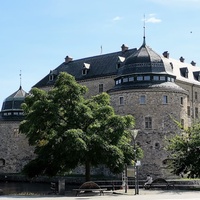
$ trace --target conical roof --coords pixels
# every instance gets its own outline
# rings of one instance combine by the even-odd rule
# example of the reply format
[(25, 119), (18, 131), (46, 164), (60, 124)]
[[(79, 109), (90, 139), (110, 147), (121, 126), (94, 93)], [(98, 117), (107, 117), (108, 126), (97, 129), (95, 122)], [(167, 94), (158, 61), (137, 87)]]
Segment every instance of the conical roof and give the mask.
[(25, 98), (28, 94), (23, 90), (21, 86), (20, 86), (18, 90), (6, 98), (3, 103), (1, 111), (1, 117), (4, 119), (10, 120), (11, 119), (20, 119), (23, 115), (23, 111), (21, 107), (21, 104), (24, 102)]
[(124, 65), (119, 71), (119, 75), (124, 75), (132, 73), (164, 73), (162, 72), (166, 73), (165, 65), (160, 55), (156, 53), (156, 52), (146, 45), (145, 38), (145, 36), (143, 42), (143, 43), (140, 48), (127, 58)]
[(126, 61), (125, 60), (125, 65), (140, 63), (161, 63), (161, 64), (163, 63), (161, 58), (159, 54), (158, 54), (149, 47), (146, 45), (145, 40), (142, 45), (138, 50), (128, 57)]

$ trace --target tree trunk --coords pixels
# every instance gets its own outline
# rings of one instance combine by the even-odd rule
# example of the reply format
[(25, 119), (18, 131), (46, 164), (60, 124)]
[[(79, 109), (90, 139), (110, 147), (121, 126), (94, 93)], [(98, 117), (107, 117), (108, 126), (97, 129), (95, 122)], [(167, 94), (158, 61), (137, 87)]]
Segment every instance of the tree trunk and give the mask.
[(91, 163), (88, 161), (86, 161), (85, 164), (85, 177), (86, 181), (90, 181), (90, 173)]

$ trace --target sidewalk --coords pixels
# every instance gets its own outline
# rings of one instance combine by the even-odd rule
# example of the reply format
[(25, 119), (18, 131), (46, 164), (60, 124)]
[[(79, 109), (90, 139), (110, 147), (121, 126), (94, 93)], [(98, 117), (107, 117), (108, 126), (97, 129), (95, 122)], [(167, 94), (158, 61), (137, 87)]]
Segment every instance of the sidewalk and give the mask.
[(112, 191), (106, 191), (104, 195), (105, 196), (100, 196), (99, 193), (93, 194), (81, 194), (81, 195), (77, 197), (73, 194), (69, 193), (64, 196), (55, 195), (49, 196), (0, 196), (0, 200), (16, 200), (20, 198), (24, 199), (35, 200), (82, 200), (94, 200), (98, 199), (107, 200), (166, 200), (164, 199), (177, 200), (183, 199), (192, 200), (199, 200), (200, 198), (200, 191), (194, 191), (174, 190), (148, 190), (140, 189), (139, 194), (140, 195), (133, 195), (135, 194), (135, 190), (131, 189), (130, 188), (126, 194), (124, 190), (117, 190), (113, 193)]

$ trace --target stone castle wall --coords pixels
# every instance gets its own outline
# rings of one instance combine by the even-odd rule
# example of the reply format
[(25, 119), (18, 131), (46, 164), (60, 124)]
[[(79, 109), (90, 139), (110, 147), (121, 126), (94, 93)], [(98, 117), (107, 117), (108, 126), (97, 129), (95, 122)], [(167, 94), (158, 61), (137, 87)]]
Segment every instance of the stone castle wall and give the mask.
[(33, 158), (33, 151), (34, 151), (33, 147), (30, 147), (27, 140), (23, 134), (19, 133), (19, 122), (17, 121), (0, 121), (0, 136), (1, 134), (0, 141), (0, 173), (17, 173), (21, 172), (22, 169), (25, 164)]
[[(135, 118), (136, 129), (140, 129), (138, 135), (136, 139), (137, 144), (142, 148), (144, 152), (144, 156), (141, 162), (142, 166), (140, 168), (140, 175), (145, 177), (147, 173), (153, 174), (158, 177), (165, 177), (169, 175), (166, 169), (166, 164), (165, 160), (170, 158), (168, 153), (165, 149), (166, 145), (166, 138), (170, 137), (174, 134), (179, 132), (178, 126), (174, 123), (173, 119), (179, 121), (183, 118), (186, 126), (187, 122), (187, 113), (186, 115), (187, 106), (186, 101), (188, 96), (184, 93), (178, 92), (171, 90), (170, 91), (157, 89), (151, 90), (144, 89), (144, 90), (131, 90), (115, 92), (111, 93), (111, 101), (117, 113), (123, 115), (130, 114), (134, 116)], [(152, 117), (152, 128), (149, 129), (145, 128), (145, 117)], [(146, 99), (146, 104), (140, 104), (140, 95), (145, 95)], [(167, 104), (163, 104), (162, 99), (163, 95), (167, 95), (169, 100)], [(124, 97), (124, 104), (120, 105), (119, 101), (120, 97)], [(183, 98), (183, 104), (181, 104), (181, 98)]]
[[(140, 129), (136, 140), (137, 144), (144, 150), (144, 157), (141, 161), (141, 166), (139, 170), (141, 177), (145, 177), (147, 173), (150, 173), (160, 177), (165, 177), (169, 176), (168, 170), (166, 168), (166, 160), (170, 158), (170, 155), (165, 150), (166, 142), (166, 138), (171, 136), (180, 131), (172, 119), (179, 121), (184, 120), (184, 126), (186, 127), (190, 126), (193, 121), (195, 113), (195, 108), (199, 109), (200, 99), (200, 89), (194, 85), (181, 82), (176, 83), (187, 92), (182, 92), (171, 89), (160, 88), (146, 89), (123, 90), (119, 91), (111, 92), (108, 91), (115, 86), (114, 77), (106, 77), (102, 78), (82, 81), (79, 83), (88, 87), (88, 92), (86, 96), (88, 97), (100, 94), (99, 85), (103, 83), (103, 91), (110, 93), (111, 105), (114, 107), (116, 114), (125, 115), (130, 114), (135, 117), (136, 125), (135, 129)], [(18, 133), (19, 122), (7, 121), (9, 122), (1, 121), (0, 126), (1, 143), (0, 146), (0, 173), (13, 173), (20, 172), (23, 167), (33, 156), (33, 147), (30, 147), (25, 136)], [(152, 117), (152, 129), (146, 129), (145, 127), (145, 117)], [(162, 100), (164, 95), (168, 95), (168, 104), (163, 104)], [(142, 95), (146, 96), (146, 102), (143, 104), (140, 103), (140, 96)], [(123, 97), (123, 104), (120, 104), (120, 98)], [(188, 105), (190, 108), (190, 115), (188, 115)], [(50, 87), (46, 88), (41, 88), (49, 91)], [(78, 169), (77, 172), (82, 172), (82, 169)], [(101, 174), (105, 169), (101, 168)]]

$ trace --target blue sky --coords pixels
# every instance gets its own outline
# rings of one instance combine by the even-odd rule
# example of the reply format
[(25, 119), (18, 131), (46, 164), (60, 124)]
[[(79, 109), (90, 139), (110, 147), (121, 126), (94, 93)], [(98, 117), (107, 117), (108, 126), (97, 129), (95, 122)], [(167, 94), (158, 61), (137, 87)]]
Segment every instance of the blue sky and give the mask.
[(146, 39), (147, 45), (160, 54), (167, 50), (170, 54), (170, 57), (177, 59), (181, 56), (185, 57), (185, 61), (190, 63), (193, 59), (200, 67), (200, 0), (98, 0), (0, 0), (0, 24), (1, 28), (0, 39), (0, 54), (1, 76), (0, 103), (2, 105), (3, 100), (18, 89), (20, 85), (20, 69), (22, 74), (21, 79), (23, 89), (28, 92), (31, 87), (64, 61), (64, 58), (68, 55), (76, 59), (93, 56), (97, 55), (101, 53), (101, 45), (103, 54), (119, 51), (122, 44), (126, 44), (130, 48), (139, 48), (142, 43), (143, 33), (143, 22), (145, 14), (146, 26)]

